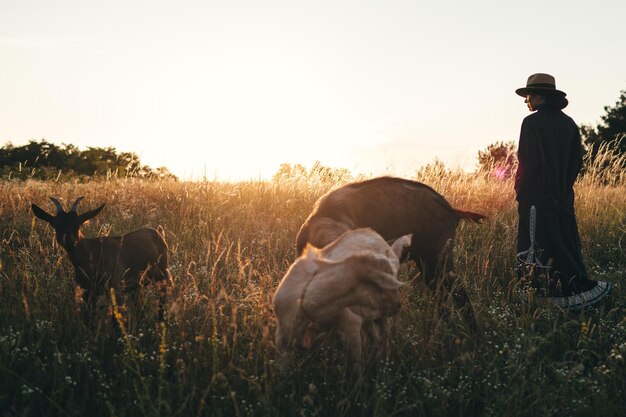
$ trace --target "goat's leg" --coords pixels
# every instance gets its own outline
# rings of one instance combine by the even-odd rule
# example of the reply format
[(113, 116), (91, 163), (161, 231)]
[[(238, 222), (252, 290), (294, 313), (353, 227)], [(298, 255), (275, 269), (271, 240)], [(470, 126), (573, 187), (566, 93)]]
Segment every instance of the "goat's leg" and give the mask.
[(474, 309), (463, 285), (454, 272), (450, 272), (444, 275), (442, 287), (440, 302), (447, 298), (451, 298), (453, 303), (458, 309), (463, 319), (468, 325), (471, 331), (475, 333), (478, 332), (478, 325)]
[(276, 361), (279, 374), (285, 374), (289, 367), (290, 353), (289, 348), (291, 344), (289, 340), (285, 335), (280, 323), (277, 323), (277, 327), (275, 335), (275, 345), (277, 353), (277, 359)]
[(121, 326), (123, 326), (123, 312), (126, 306), (125, 303), (124, 290), (122, 282), (123, 276), (122, 272), (116, 270), (107, 282), (107, 286), (109, 293), (109, 302), (111, 303), (112, 309), (111, 319), (113, 327), (116, 331), (122, 332)]
[(372, 326), (374, 330), (374, 339), (376, 343), (378, 352), (382, 354), (386, 358), (390, 352), (389, 345), (391, 338), (391, 329), (394, 319), (393, 317), (382, 317), (378, 319), (373, 321)]
[(167, 291), (169, 286), (172, 285), (172, 281), (168, 266), (167, 247), (163, 248), (163, 255), (159, 256), (157, 264), (153, 268), (153, 280), (157, 286), (158, 300), (159, 321), (163, 321), (165, 317), (165, 311), (167, 303)]
[(156, 286), (156, 290), (158, 298), (158, 313), (159, 321), (164, 321), (166, 313), (168, 284), (171, 282), (171, 278), (168, 268), (163, 269), (161, 265), (154, 268), (154, 282)]
[(454, 271), (453, 253), (452, 249), (453, 243), (453, 239), (449, 239), (445, 244), (439, 253), (425, 250), (412, 245), (412, 256), (416, 256), (414, 259), (421, 269), (427, 286), (433, 291), (440, 303), (449, 297), (452, 299), (454, 305), (459, 308), (464, 319), (473, 331), (477, 328), (475, 313), (468, 295), (462, 282)]
[(339, 316), (339, 321), (338, 326), (343, 341), (346, 346), (348, 355), (355, 364), (360, 363), (362, 355), (362, 350), (361, 331), (363, 320), (360, 316), (351, 311), (348, 307), (342, 310)]
[(446, 243), (439, 260), (439, 265), (441, 284), (441, 291), (444, 296), (450, 296), (455, 304), (459, 309), (463, 318), (473, 331), (477, 331), (477, 324), (474, 309), (462, 281), (454, 271), (453, 252), (452, 250), (454, 241), (451, 237)]
[(472, 331), (476, 332), (478, 328), (475, 311), (463, 284), (455, 272), (451, 271), (444, 274), (442, 286), (446, 291), (447, 295), (451, 296), (454, 303), (459, 309), (463, 318)]

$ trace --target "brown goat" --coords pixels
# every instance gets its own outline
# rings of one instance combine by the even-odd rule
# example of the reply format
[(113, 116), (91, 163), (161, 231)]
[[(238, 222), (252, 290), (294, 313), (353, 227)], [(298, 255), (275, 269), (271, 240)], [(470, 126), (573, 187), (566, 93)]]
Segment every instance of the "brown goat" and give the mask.
[(168, 267), (168, 248), (164, 239), (158, 231), (152, 228), (142, 228), (121, 236), (111, 237), (84, 238), (80, 229), (82, 225), (100, 213), (104, 205), (81, 214), (77, 214), (77, 207), (83, 197), (77, 199), (69, 211), (65, 212), (61, 204), (57, 199), (50, 197), (58, 212), (53, 216), (33, 203), (31, 207), (35, 216), (47, 222), (54, 228), (57, 242), (66, 250), (70, 261), (75, 269), (75, 278), (78, 285), (83, 291), (83, 299), (87, 308), (87, 317), (91, 317), (98, 296), (108, 294), (112, 288), (116, 295), (116, 299), (124, 294), (124, 287), (130, 294), (136, 294), (140, 283), (144, 277), (158, 284), (160, 294), (159, 303), (159, 319), (162, 320), (165, 300), (166, 287), (170, 279)]
[(299, 230), (296, 241), (297, 250), (300, 255), (308, 243), (318, 247), (323, 247), (331, 242), (347, 230), (369, 226), (389, 242), (404, 235), (412, 234), (410, 256), (421, 270), (426, 282), (431, 289), (443, 287), (452, 293), (456, 303), (462, 307), (467, 307), (472, 313), (467, 315), (471, 326), (475, 325), (473, 312), (464, 288), (457, 282), (453, 269), (453, 246), (456, 230), (459, 220), (464, 219), (479, 222), (486, 217), (476, 213), (458, 210), (452, 207), (446, 199), (427, 185), (419, 182), (393, 177), (381, 177), (350, 184), (331, 191), (318, 200), (312, 212)]

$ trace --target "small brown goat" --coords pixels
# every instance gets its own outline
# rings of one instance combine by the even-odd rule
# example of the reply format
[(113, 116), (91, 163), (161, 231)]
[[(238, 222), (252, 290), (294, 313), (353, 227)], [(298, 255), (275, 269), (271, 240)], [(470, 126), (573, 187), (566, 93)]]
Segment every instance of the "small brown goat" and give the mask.
[(75, 269), (75, 278), (78, 285), (83, 291), (83, 299), (87, 308), (87, 317), (91, 317), (98, 296), (108, 294), (112, 288), (117, 298), (124, 294), (124, 288), (128, 293), (135, 294), (144, 277), (158, 284), (160, 294), (159, 303), (159, 320), (163, 319), (166, 287), (170, 280), (168, 265), (168, 248), (164, 239), (157, 230), (150, 228), (142, 228), (121, 236), (111, 237), (84, 238), (80, 229), (82, 225), (100, 213), (104, 205), (81, 214), (77, 213), (78, 204), (84, 197), (79, 197), (74, 203), (69, 211), (65, 212), (61, 204), (57, 199), (50, 197), (58, 212), (53, 216), (33, 203), (31, 207), (35, 216), (47, 222), (54, 228), (57, 242), (66, 250), (70, 261)]
[(274, 309), (277, 321), (276, 344), (279, 357), (278, 363), (280, 371), (285, 371), (289, 361), (289, 354), (294, 347), (300, 346), (310, 348), (318, 326), (337, 328), (353, 360), (359, 360), (361, 356), (361, 335), (364, 323), (370, 324), (374, 339), (380, 339), (380, 335), (386, 328), (388, 318), (398, 313), (400, 306), (399, 290), (404, 284), (396, 279), (399, 265), (398, 254), (408, 242), (408, 238), (400, 239), (391, 247), (375, 232), (369, 228), (348, 231), (321, 250), (310, 246), (291, 266), (283, 278), (273, 297)]
[(307, 243), (320, 247), (327, 245), (347, 230), (363, 227), (370, 227), (382, 236), (385, 240), (390, 241), (412, 233), (410, 256), (421, 270), (427, 285), (433, 289), (443, 287), (452, 293), (457, 304), (470, 310), (467, 317), (473, 327), (474, 314), (464, 288), (457, 282), (453, 269), (453, 246), (458, 220), (465, 219), (479, 223), (485, 216), (476, 213), (458, 210), (452, 207), (446, 199), (427, 185), (414, 181), (391, 177), (381, 177), (350, 184), (329, 192), (318, 200), (312, 212), (302, 226), (297, 236), (296, 243), (298, 253), (302, 253)]

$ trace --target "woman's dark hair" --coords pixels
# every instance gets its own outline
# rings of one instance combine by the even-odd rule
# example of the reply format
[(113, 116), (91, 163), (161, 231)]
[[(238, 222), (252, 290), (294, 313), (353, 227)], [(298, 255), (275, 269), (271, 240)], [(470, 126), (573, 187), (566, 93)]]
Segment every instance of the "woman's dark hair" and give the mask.
[(559, 109), (564, 109), (568, 104), (568, 100), (563, 96), (559, 94), (546, 94), (545, 96), (544, 94), (545, 100), (544, 106)]

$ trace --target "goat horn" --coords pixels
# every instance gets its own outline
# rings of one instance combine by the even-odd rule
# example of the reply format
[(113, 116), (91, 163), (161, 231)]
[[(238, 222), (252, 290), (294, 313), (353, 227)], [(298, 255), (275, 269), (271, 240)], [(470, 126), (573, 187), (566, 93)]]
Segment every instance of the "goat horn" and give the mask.
[(85, 196), (80, 196), (82, 197), (77, 198), (75, 202), (73, 204), (70, 210), (76, 212), (79, 204), (80, 202), (84, 197)]
[(51, 201), (53, 202), (56, 207), (57, 211), (57, 215), (59, 213), (63, 213), (64, 211), (62, 204), (56, 198), (52, 197), (50, 197)]

